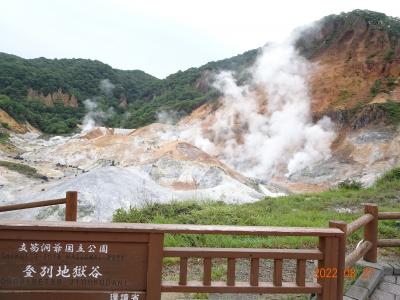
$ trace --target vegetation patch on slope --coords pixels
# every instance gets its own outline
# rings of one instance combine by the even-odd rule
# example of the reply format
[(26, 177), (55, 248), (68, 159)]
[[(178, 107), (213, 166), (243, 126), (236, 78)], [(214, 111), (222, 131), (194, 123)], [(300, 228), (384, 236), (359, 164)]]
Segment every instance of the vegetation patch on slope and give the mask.
[(8, 143), (10, 135), (9, 137), (9, 134), (5, 131), (1, 130), (1, 127), (0, 129), (0, 144), (3, 144)]
[[(231, 225), (260, 226), (288, 226), (327, 227), (330, 220), (342, 220), (348, 223), (354, 220), (362, 214), (362, 203), (378, 203), (380, 211), (400, 211), (400, 168), (396, 168), (383, 175), (372, 187), (363, 188), (355, 182), (342, 183), (341, 187), (320, 193), (301, 194), (274, 198), (265, 198), (257, 202), (242, 204), (228, 204), (217, 201), (208, 201), (200, 202), (190, 201), (176, 202), (165, 204), (150, 204), (142, 208), (120, 209), (115, 212), (113, 222), (176, 224), (208, 224)], [(240, 236), (190, 235), (166, 235), (166, 246), (251, 247), (294, 247), (315, 246), (316, 239), (312, 238), (284, 237), (269, 237), (265, 238)], [(380, 221), (380, 238), (400, 238), (400, 230), (393, 221)], [(357, 242), (362, 238), (360, 230), (350, 238), (350, 242)]]
[(387, 113), (388, 117), (388, 121), (391, 123), (396, 124), (400, 123), (400, 103), (389, 101), (388, 102), (380, 104), (378, 105)]
[(46, 133), (53, 134), (65, 134), (74, 131), (84, 115), (84, 111), (83, 108), (77, 108), (66, 107), (61, 103), (56, 102), (53, 107), (49, 107), (38, 101), (21, 100), (17, 101), (10, 98), (8, 96), (0, 95), (0, 108), (5, 111), (18, 122), (22, 124), (28, 122), (33, 126)]
[(6, 161), (1, 161), (0, 159), (0, 167), (4, 167), (10, 170), (15, 171), (28, 177), (40, 179), (47, 179), (46, 177), (38, 173), (36, 169), (32, 167), (23, 164)]
[[(297, 42), (298, 47), (303, 55), (309, 58), (318, 54), (322, 51), (341, 39), (344, 33), (353, 31), (356, 24), (361, 20), (365, 21), (370, 30), (386, 32), (391, 46), (384, 60), (389, 61), (393, 58), (394, 52), (393, 48), (395, 48), (400, 37), (400, 18), (388, 16), (386, 14), (374, 11), (357, 9), (353, 11), (336, 15), (329, 15), (318, 21), (316, 28), (312, 27), (304, 31), (305, 33)], [(325, 33), (322, 36), (320, 31)]]

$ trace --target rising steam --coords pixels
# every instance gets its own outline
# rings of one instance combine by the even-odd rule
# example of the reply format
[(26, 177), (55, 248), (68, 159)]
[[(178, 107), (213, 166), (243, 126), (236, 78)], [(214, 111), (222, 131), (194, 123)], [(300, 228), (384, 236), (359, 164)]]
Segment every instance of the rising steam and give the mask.
[(108, 79), (103, 79), (105, 80), (101, 80), (99, 86), (100, 89), (103, 93), (104, 94), (109, 97), (112, 96), (113, 90), (115, 87), (115, 85)]
[[(99, 107), (96, 96), (94, 99), (86, 99), (83, 103), (87, 112), (83, 119), (82, 130), (83, 132), (87, 132), (92, 130), (95, 126), (99, 126), (103, 125), (106, 121), (114, 116), (116, 111), (111, 107), (106, 110), (103, 110)], [(107, 97), (111, 97), (115, 85), (111, 83), (110, 79), (105, 79), (100, 81), (99, 88), (103, 94), (107, 96)]]
[(272, 44), (265, 46), (252, 69), (252, 76), (250, 84), (239, 86), (231, 72), (222, 72), (216, 76), (214, 86), (224, 94), (221, 100), (221, 107), (211, 116), (182, 133), (182, 137), (190, 141), (207, 152), (218, 156), (238, 170), (249, 176), (264, 178), (273, 175), (277, 172), (289, 175), (321, 160), (328, 159), (331, 155), (330, 146), (335, 136), (332, 122), (326, 117), (314, 124), (311, 117), (310, 100), (307, 80), (312, 66), (308, 61), (299, 55), (291, 42), (286, 42), (279, 44)]

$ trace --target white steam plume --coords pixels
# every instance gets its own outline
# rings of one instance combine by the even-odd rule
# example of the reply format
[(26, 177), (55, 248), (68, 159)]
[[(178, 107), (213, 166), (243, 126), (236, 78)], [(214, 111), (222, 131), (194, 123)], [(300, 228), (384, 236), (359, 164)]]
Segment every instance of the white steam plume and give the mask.
[(156, 116), (157, 118), (157, 122), (165, 124), (173, 125), (177, 123), (180, 118), (182, 118), (183, 114), (183, 113), (178, 112), (169, 110), (161, 110), (163, 111), (159, 111)]
[(115, 115), (115, 111), (111, 106), (107, 111), (103, 111), (99, 109), (98, 110), (98, 106), (96, 102), (90, 99), (86, 99), (86, 100), (82, 102), (84, 103), (86, 110), (88, 111), (84, 117), (82, 127), (82, 132), (87, 132), (91, 131), (94, 127), (100, 125), (105, 121)]
[[(115, 110), (111, 107), (106, 111), (99, 109), (99, 108), (95, 100), (90, 99), (86, 99), (83, 103), (87, 111), (88, 111), (84, 117), (82, 127), (82, 132), (86, 132), (90, 131), (97, 125), (101, 125), (105, 121), (115, 115)], [(115, 86), (109, 79), (100, 80), (99, 87), (103, 94), (109, 97), (112, 96), (112, 93)]]
[(115, 86), (109, 79), (103, 79), (105, 80), (101, 80), (100, 83), (99, 87), (102, 92), (107, 96), (112, 96), (113, 88), (114, 90)]
[(314, 124), (311, 118), (310, 99), (307, 80), (312, 66), (308, 61), (300, 56), (291, 42), (285, 42), (280, 44), (273, 44), (265, 47), (252, 69), (252, 79), (250, 84), (239, 86), (231, 72), (223, 72), (217, 75), (214, 86), (223, 93), (222, 102), (222, 107), (217, 110), (214, 115), (182, 133), (182, 138), (190, 140), (197, 146), (210, 153), (219, 156), (226, 162), (247, 175), (264, 178), (282, 172), (289, 175), (307, 166), (331, 157), (330, 146), (335, 136), (332, 122), (326, 117)]

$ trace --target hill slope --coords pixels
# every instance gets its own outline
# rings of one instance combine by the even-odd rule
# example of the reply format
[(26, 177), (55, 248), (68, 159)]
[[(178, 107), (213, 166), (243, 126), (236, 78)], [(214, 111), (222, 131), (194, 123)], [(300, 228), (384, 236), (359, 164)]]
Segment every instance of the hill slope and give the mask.
[[(253, 64), (257, 56), (258, 48), (234, 57), (172, 74), (162, 81), (141, 71), (124, 71), (115, 69), (98, 61), (79, 59), (23, 59), (16, 56), (0, 53), (0, 93), (9, 96), (13, 102), (18, 101), (23, 105), (21, 115), (29, 115), (46, 109), (34, 107), (23, 99), (30, 98), (39, 98), (48, 106), (59, 100), (66, 106), (74, 106), (83, 107), (83, 100), (94, 97), (99, 105), (96, 109), (106, 112), (113, 111), (100, 121), (106, 126), (115, 127), (136, 128), (156, 121), (159, 111), (177, 111), (179, 116), (189, 113), (201, 105), (217, 98), (218, 94), (210, 85), (210, 74), (223, 70), (235, 70), (240, 83), (250, 76), (245, 69)], [(296, 44), (300, 52), (319, 67), (310, 80), (313, 108), (313, 112), (318, 115), (340, 110), (350, 110), (364, 105), (385, 102), (389, 100), (400, 101), (399, 75), (400, 71), (400, 22), (398, 18), (389, 17), (381, 13), (359, 10), (328, 16), (318, 21), (311, 27), (302, 32)], [(83, 112), (76, 109), (75, 119), (65, 126), (63, 130), (57, 130), (42, 124), (35, 124), (43, 131), (53, 133), (69, 132), (82, 120)], [(16, 119), (15, 110), (0, 103), (0, 107)], [(49, 113), (59, 117), (58, 111), (50, 109)], [(388, 117), (390, 113), (385, 113), (383, 108), (383, 117)], [(104, 87), (101, 82), (107, 79)]]
[(350, 13), (325, 17), (317, 23), (317, 30), (313, 29), (306, 30), (302, 37), (297, 42), (300, 51), (312, 61), (318, 63), (319, 69), (313, 76), (310, 83), (313, 102), (313, 111), (323, 112), (335, 109), (351, 109), (364, 104), (383, 102), (387, 100), (400, 101), (399, 77), (400, 73), (400, 19), (389, 17), (381, 13), (357, 10)]
[[(49, 133), (65, 133), (74, 129), (83, 116), (83, 100), (88, 99), (94, 99), (98, 105), (97, 109), (107, 113), (107, 117), (100, 120), (105, 125), (112, 127), (136, 128), (154, 122), (157, 118), (157, 113), (164, 110), (188, 113), (200, 105), (216, 97), (216, 92), (210, 89), (207, 74), (212, 71), (227, 69), (240, 71), (252, 64), (256, 56), (257, 50), (252, 50), (240, 55), (216, 62), (211, 62), (199, 68), (193, 68), (170, 75), (165, 80), (160, 80), (139, 70), (127, 71), (114, 69), (109, 66), (98, 61), (79, 59), (48, 59), (44, 58), (26, 59), (0, 52), (0, 93), (7, 96), (11, 99), (0, 101), (0, 107), (6, 111), (13, 117), (20, 121), (28, 121), (43, 131)], [(53, 114), (60, 126), (52, 126), (51, 122), (41, 123), (38, 114), (44, 112)], [(72, 115), (68, 124), (63, 123), (64, 116), (60, 115), (61, 107), (57, 110), (53, 108), (58, 103), (67, 108), (67, 113)], [(31, 104), (32, 100), (39, 100), (40, 104)]]

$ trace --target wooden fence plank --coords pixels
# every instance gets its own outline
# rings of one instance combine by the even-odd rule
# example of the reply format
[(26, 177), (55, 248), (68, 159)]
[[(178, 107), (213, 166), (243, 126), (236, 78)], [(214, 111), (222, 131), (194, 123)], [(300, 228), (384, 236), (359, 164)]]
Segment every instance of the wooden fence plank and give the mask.
[(299, 286), (305, 286), (306, 265), (306, 260), (297, 260), (296, 269), (296, 284)]
[(235, 272), (236, 262), (235, 258), (228, 258), (227, 261), (227, 285), (230, 286), (234, 286), (235, 284), (235, 276), (236, 278)]
[(259, 282), (259, 259), (257, 258), (251, 258), (250, 263), (250, 285), (253, 286), (258, 286)]
[(204, 266), (203, 277), (203, 283), (205, 286), (209, 286), (211, 285), (211, 281), (212, 263), (211, 258), (204, 258), (203, 262)]
[[(163, 234), (156, 234), (152, 233), (154, 234), (150, 234), (149, 240), (148, 251), (148, 268), (147, 279), (146, 300), (160, 300), (161, 296), (162, 267), (163, 250), (164, 236)], [(134, 272), (134, 270), (131, 271)]]
[(186, 285), (187, 283), (187, 273), (188, 269), (187, 268), (188, 262), (188, 258), (186, 257), (181, 257), (180, 260), (180, 270), (179, 281), (179, 285)]
[(281, 286), (282, 286), (282, 259), (275, 259), (274, 262), (273, 283), (273, 285), (278, 287)]

